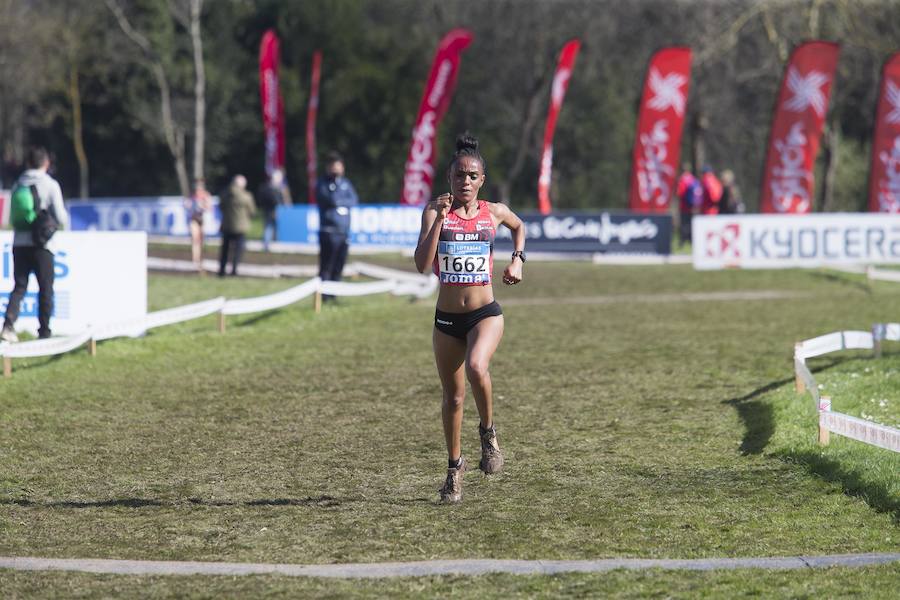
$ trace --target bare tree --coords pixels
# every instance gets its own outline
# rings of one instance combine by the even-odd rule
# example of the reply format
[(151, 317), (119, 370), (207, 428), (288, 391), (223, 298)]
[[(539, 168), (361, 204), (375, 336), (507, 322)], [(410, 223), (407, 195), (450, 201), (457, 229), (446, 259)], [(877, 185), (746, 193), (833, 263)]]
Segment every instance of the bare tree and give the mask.
[(141, 51), (145, 64), (153, 74), (160, 92), (162, 127), (165, 140), (172, 155), (181, 193), (184, 196), (188, 196), (190, 191), (184, 155), (184, 133), (180, 126), (175, 122), (172, 112), (172, 101), (170, 84), (161, 58), (153, 48), (146, 36), (134, 29), (117, 0), (105, 0), (107, 6), (113, 14), (123, 32)]

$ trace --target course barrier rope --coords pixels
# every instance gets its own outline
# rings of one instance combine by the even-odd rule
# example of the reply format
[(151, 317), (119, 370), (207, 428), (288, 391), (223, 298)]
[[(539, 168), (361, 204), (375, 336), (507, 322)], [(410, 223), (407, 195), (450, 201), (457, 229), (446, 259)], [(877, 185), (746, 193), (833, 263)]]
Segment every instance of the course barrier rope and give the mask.
[(377, 281), (359, 283), (324, 281), (317, 277), (283, 291), (259, 297), (235, 299), (220, 297), (192, 304), (152, 312), (143, 316), (121, 321), (90, 326), (84, 331), (72, 335), (10, 344), (0, 342), (0, 355), (3, 359), (3, 375), (10, 378), (12, 371), (12, 359), (55, 356), (73, 351), (87, 344), (91, 355), (96, 355), (96, 342), (121, 337), (139, 337), (150, 329), (189, 321), (215, 314), (219, 314), (218, 329), (224, 334), (227, 316), (269, 311), (285, 307), (314, 295), (314, 311), (320, 313), (323, 295), (338, 296), (358, 296), (385, 293), (423, 298), (432, 295), (437, 289), (437, 278), (432, 275), (420, 275), (363, 263), (353, 263), (344, 270), (344, 275), (365, 275)]
[(832, 398), (820, 395), (820, 388), (806, 362), (810, 358), (821, 356), (834, 352), (851, 349), (872, 349), (876, 358), (881, 356), (881, 342), (885, 340), (900, 341), (900, 323), (873, 324), (872, 331), (839, 331), (796, 343), (794, 352), (795, 384), (798, 393), (809, 392), (814, 401), (818, 416), (818, 439), (820, 444), (825, 445), (829, 444), (829, 434), (833, 433), (868, 444), (894, 451), (900, 453), (900, 429), (876, 423), (832, 410)]
[(900, 271), (891, 269), (879, 269), (873, 266), (869, 266), (865, 272), (868, 279), (873, 280), (880, 280), (885, 281), (900, 282)]

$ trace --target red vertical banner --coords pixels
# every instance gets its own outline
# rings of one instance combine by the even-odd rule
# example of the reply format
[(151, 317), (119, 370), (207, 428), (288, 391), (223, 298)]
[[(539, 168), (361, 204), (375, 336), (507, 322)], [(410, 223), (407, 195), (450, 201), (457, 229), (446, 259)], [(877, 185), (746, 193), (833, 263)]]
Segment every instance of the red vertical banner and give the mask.
[(764, 213), (782, 213), (805, 214), (812, 210), (814, 194), (814, 165), (826, 116), (839, 53), (839, 45), (829, 42), (814, 41), (802, 44), (794, 50), (786, 67), (773, 118), (760, 198), (760, 211)]
[(319, 100), (319, 89), (322, 54), (317, 49), (313, 57), (309, 103), (307, 112), (306, 131), (306, 144), (308, 187), (308, 204), (316, 204), (315, 188), (317, 178), (316, 139), (316, 122)]
[(657, 51), (651, 59), (644, 84), (632, 157), (632, 166), (630, 182), (629, 207), (631, 211), (646, 213), (668, 213), (670, 199), (677, 175), (682, 133), (689, 87), (692, 54), (689, 47), (669, 47)]
[(270, 175), (274, 169), (284, 169), (285, 159), (285, 133), (284, 112), (282, 98), (280, 91), (279, 80), (280, 43), (275, 31), (271, 29), (265, 32), (260, 46), (259, 67), (261, 101), (265, 138), (265, 172)]
[(430, 199), (436, 158), (435, 146), (436, 136), (439, 124), (448, 108), (456, 82), (461, 54), (473, 40), (473, 35), (466, 29), (454, 29), (444, 36), (437, 49), (421, 102), (413, 131), (411, 147), (406, 161), (401, 203), (407, 205), (422, 205)]
[(869, 180), (869, 200), (868, 205), (870, 211), (896, 213), (900, 212), (900, 52), (896, 52), (886, 61), (883, 67), (877, 107), (872, 149), (872, 159)]
[(539, 212), (545, 215), (551, 213), (550, 188), (551, 184), (553, 151), (553, 139), (557, 120), (569, 83), (575, 60), (579, 51), (581, 42), (577, 39), (572, 39), (562, 49), (552, 84), (551, 99), (545, 129), (538, 187)]

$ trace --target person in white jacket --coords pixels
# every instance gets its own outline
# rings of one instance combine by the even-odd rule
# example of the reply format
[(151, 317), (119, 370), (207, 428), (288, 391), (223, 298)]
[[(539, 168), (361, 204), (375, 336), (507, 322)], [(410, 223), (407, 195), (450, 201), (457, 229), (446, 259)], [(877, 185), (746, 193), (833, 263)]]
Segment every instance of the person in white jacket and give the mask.
[[(19, 341), (13, 327), (19, 315), (21, 301), (25, 295), (31, 273), (35, 274), (39, 287), (38, 304), (39, 338), (47, 338), (51, 336), (50, 321), (53, 309), (54, 262), (55, 243), (52, 237), (44, 246), (36, 246), (33, 240), (31, 230), (14, 232), (13, 246), (14, 288), (9, 298), (0, 340), (11, 342)], [(68, 229), (69, 220), (59, 183), (47, 173), (50, 164), (49, 155), (44, 148), (36, 147), (28, 150), (26, 161), (27, 170), (20, 176), (13, 188), (34, 186), (38, 193), (40, 210), (47, 210), (56, 220), (60, 229)]]

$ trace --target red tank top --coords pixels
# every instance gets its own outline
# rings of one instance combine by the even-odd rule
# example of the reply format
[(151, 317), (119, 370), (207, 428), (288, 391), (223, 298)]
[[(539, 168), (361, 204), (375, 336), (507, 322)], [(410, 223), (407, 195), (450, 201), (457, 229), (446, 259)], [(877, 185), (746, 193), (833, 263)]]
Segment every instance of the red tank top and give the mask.
[(437, 253), (433, 263), (433, 272), (439, 277), (441, 284), (458, 286), (491, 285), (493, 266), (493, 249), (496, 230), (487, 201), (478, 201), (478, 211), (475, 217), (468, 219), (459, 216), (453, 212), (449, 212), (443, 222), (439, 238)]

